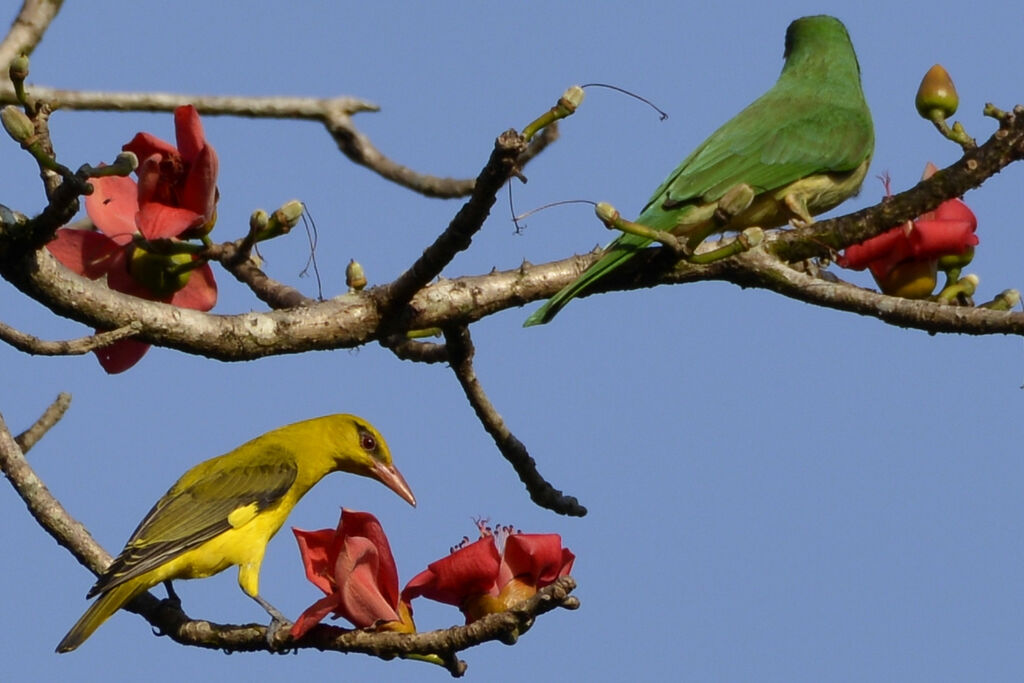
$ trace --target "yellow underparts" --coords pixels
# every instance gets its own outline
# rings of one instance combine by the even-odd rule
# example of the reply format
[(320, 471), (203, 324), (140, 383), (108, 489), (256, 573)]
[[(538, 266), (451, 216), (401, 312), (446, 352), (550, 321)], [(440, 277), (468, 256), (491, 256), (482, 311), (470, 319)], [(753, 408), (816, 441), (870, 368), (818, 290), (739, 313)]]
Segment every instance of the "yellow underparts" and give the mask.
[(259, 572), (267, 544), (272, 536), (278, 531), (300, 496), (294, 488), (274, 507), (258, 511), (255, 503), (238, 508), (229, 515), (228, 520), (232, 528), (154, 569), (111, 589), (100, 596), (72, 628), (58, 646), (57, 652), (66, 652), (74, 649), (86, 639), (119, 608), (141, 593), (167, 580), (202, 578), (211, 576), (233, 565), (239, 565), (238, 581), (242, 590), (252, 598), (259, 594)]
[(682, 216), (671, 232), (677, 235), (691, 236), (690, 245), (698, 243), (711, 234), (722, 231), (738, 231), (755, 226), (767, 229), (781, 226), (789, 223), (796, 227), (801, 227), (814, 222), (813, 216), (832, 209), (857, 192), (866, 175), (870, 162), (870, 157), (851, 172), (818, 174), (802, 178), (772, 192), (765, 192), (756, 196), (748, 207), (734, 216), (724, 225), (716, 225), (713, 220), (719, 201), (692, 205)]

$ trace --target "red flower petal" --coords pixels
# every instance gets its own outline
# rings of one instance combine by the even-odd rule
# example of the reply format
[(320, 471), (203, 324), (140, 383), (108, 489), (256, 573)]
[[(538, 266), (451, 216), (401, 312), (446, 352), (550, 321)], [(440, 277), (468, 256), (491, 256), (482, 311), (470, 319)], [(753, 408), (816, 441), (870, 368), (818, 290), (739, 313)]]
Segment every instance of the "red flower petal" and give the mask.
[(979, 241), (974, 232), (974, 223), (962, 220), (917, 220), (915, 224), (915, 231), (911, 234), (912, 254), (917, 260), (929, 260), (948, 254), (955, 254), (962, 253), (967, 247), (977, 245)]
[(422, 596), (444, 603), (459, 606), (469, 597), (488, 593), (497, 594), (496, 583), (500, 566), (500, 559), (493, 536), (486, 536), (429, 565), (427, 569), (411, 579), (401, 593), (401, 600), (408, 602), (417, 597)]
[(171, 298), (170, 303), (176, 306), (202, 311), (208, 311), (213, 308), (216, 302), (218, 292), (212, 269), (207, 263), (193, 270), (186, 285), (180, 290), (174, 293)]
[(337, 551), (332, 552), (332, 547), (336, 533), (334, 529), (325, 529), (314, 531), (307, 531), (294, 528), (292, 530), (296, 538), (305, 570), (308, 580), (318, 587), (326, 594), (330, 595), (335, 587), (332, 576), (333, 566), (331, 558)]
[(572, 567), (574, 555), (562, 546), (561, 537), (557, 534), (519, 534), (510, 535), (506, 541), (502, 564), (507, 567), (511, 574), (506, 581), (499, 579), (499, 585), (503, 586), (514, 577), (538, 588), (548, 585), (561, 576), (568, 574)]
[(122, 146), (122, 151), (131, 151), (136, 155), (141, 164), (142, 160), (154, 155), (162, 156), (178, 156), (178, 152), (177, 148), (165, 141), (149, 133), (140, 132), (128, 143)]
[(148, 202), (142, 204), (141, 208), (134, 218), (142, 235), (149, 239), (156, 239), (164, 237), (176, 237), (190, 228), (200, 226), (204, 221), (204, 217), (188, 209), (180, 208), (156, 202)]
[(337, 596), (333, 594), (319, 600), (304, 611), (294, 623), (289, 634), (294, 638), (299, 639), (314, 626), (321, 622), (325, 617), (335, 611), (338, 601)]
[(122, 339), (108, 346), (93, 350), (100, 364), (108, 374), (116, 374), (124, 371), (135, 365), (145, 354), (150, 348), (150, 344), (132, 339)]
[(195, 161), (199, 153), (206, 147), (206, 143), (203, 128), (196, 108), (192, 105), (184, 105), (176, 108), (174, 114), (177, 148), (182, 158), (189, 162)]
[(89, 216), (98, 229), (121, 245), (129, 244), (132, 234), (137, 232), (135, 217), (139, 207), (137, 198), (138, 188), (135, 181), (129, 178), (117, 176), (95, 178), (91, 182), (94, 192), (86, 197), (86, 209)]
[(379, 558), (379, 562), (375, 581), (383, 596), (392, 608), (397, 607), (399, 599), (397, 567), (387, 538), (378, 520), (373, 514), (343, 508), (341, 522), (339, 529), (345, 539), (356, 537), (367, 539), (374, 547)]
[(63, 228), (57, 230), (55, 238), (45, 246), (66, 268), (91, 279), (97, 279), (105, 275), (121, 251), (121, 247), (115, 242), (101, 233), (91, 231)]
[[(393, 621), (399, 618), (395, 608), (397, 601), (392, 606), (382, 591), (383, 586), (379, 583), (379, 575), (383, 566), (387, 564), (372, 541), (361, 536), (346, 536), (335, 566), (334, 575), (339, 585), (337, 607), (335, 611), (359, 628), (369, 627), (378, 621)], [(395, 574), (395, 582), (388, 592), (397, 593), (397, 574)]]
[(206, 222), (213, 218), (217, 197), (216, 179), (218, 174), (219, 164), (215, 151), (211, 146), (207, 145), (198, 152), (184, 181), (181, 193), (180, 202), (181, 206), (192, 210), (204, 216)]

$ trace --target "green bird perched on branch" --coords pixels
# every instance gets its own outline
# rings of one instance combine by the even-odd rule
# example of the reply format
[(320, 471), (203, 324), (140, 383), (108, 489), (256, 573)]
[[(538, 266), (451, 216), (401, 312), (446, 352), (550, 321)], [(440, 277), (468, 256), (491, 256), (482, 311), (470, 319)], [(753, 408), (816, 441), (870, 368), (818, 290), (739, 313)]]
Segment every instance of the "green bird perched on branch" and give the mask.
[[(873, 123), (861, 87), (859, 65), (848, 32), (838, 19), (824, 15), (799, 18), (787, 27), (783, 69), (775, 85), (710, 136), (679, 165), (652, 196), (635, 223), (682, 237), (691, 250), (710, 234), (721, 231), (737, 231), (749, 227), (773, 228), (789, 222), (797, 226), (813, 223), (813, 216), (828, 210), (857, 193), (866, 174), (874, 147)], [(547, 323), (572, 299), (584, 293), (592, 284), (629, 261), (653, 240), (633, 234), (622, 234), (607, 247), (603, 257), (526, 319), (525, 326)]]

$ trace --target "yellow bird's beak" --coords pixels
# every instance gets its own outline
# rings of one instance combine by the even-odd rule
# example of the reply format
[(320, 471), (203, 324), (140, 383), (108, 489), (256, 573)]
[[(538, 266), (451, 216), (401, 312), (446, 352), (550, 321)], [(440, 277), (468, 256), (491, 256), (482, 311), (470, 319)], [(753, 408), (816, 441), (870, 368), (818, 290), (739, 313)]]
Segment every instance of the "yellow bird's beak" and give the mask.
[(416, 499), (408, 484), (402, 475), (394, 465), (385, 465), (379, 462), (374, 465), (371, 471), (371, 476), (377, 479), (413, 506), (416, 506)]

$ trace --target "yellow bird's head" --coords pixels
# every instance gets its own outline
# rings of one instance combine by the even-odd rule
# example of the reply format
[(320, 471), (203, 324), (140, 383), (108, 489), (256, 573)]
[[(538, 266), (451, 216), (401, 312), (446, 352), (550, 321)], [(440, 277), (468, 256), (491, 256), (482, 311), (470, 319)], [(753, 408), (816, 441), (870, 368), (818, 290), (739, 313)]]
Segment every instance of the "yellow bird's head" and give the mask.
[(336, 415), (328, 418), (333, 443), (337, 445), (334, 455), (336, 470), (364, 476), (378, 480), (412, 505), (416, 506), (416, 499), (404, 477), (393, 464), (390, 451), (384, 439), (374, 427), (363, 419), (353, 415)]

